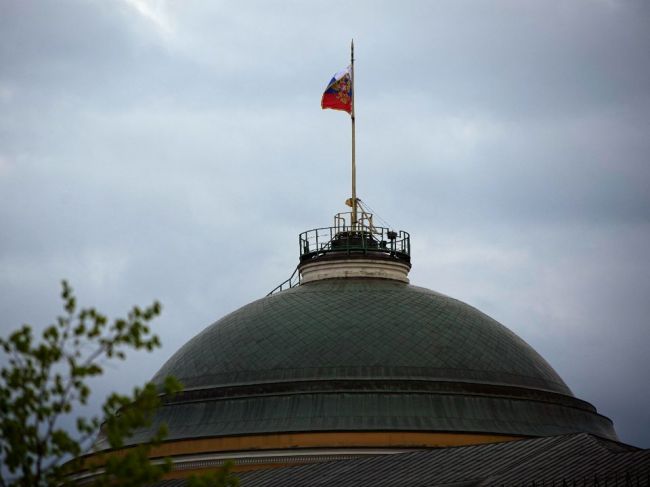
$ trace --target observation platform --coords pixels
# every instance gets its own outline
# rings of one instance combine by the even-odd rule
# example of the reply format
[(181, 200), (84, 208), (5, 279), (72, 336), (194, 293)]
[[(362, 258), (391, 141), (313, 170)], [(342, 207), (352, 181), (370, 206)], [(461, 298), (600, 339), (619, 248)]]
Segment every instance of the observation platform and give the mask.
[(361, 212), (356, 222), (352, 223), (352, 212), (335, 214), (333, 226), (307, 230), (299, 235), (299, 246), (300, 252), (299, 263), (292, 276), (273, 290), (270, 294), (313, 281), (325, 279), (356, 278), (360, 277), (371, 278), (390, 279), (408, 283), (408, 276), (411, 266), (410, 236), (408, 232), (394, 230), (373, 225), (373, 214)]

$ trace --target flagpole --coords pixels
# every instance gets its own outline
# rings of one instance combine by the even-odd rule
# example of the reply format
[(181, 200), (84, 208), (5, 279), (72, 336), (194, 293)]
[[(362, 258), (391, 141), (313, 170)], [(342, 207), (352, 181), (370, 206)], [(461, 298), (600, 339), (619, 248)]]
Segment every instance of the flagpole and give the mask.
[(356, 185), (355, 137), (355, 118), (354, 101), (356, 93), (355, 94), (354, 79), (354, 49), (353, 38), (351, 44), (351, 69), (350, 73), (351, 81), (351, 110), (352, 150), (352, 206), (351, 225), (353, 230), (355, 230), (357, 225), (357, 208)]

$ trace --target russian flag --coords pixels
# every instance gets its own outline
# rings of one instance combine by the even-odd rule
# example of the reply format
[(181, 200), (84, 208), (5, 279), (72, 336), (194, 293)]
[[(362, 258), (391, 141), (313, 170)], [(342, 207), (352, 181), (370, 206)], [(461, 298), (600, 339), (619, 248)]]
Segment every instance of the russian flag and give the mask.
[(321, 105), (322, 109), (329, 109), (340, 110), (352, 113), (352, 88), (351, 69), (349, 67), (337, 73), (336, 73), (329, 83), (322, 97)]

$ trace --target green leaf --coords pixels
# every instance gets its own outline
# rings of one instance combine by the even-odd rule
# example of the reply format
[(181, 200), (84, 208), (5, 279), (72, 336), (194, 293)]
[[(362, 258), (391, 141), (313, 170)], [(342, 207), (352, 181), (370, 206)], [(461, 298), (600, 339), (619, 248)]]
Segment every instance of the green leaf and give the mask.
[[(174, 378), (167, 378), (160, 392), (152, 383), (133, 390), (131, 395), (111, 393), (102, 406), (103, 416), (84, 416), (78, 407), (87, 403), (91, 394), (88, 378), (103, 375), (103, 364), (114, 358), (125, 359), (129, 352), (154, 349), (160, 346), (159, 338), (151, 332), (149, 323), (162, 310), (158, 301), (145, 308), (133, 307), (124, 318), (117, 318), (108, 326), (108, 318), (93, 308), (82, 308), (79, 312), (72, 287), (65, 280), (60, 284), (64, 315), (57, 318), (54, 325), (46, 327), (36, 343), (30, 326), (24, 325), (0, 340), (0, 350), (8, 357), (0, 357), (0, 364), (7, 364), (0, 369), (0, 459), (11, 476), (11, 485), (43, 486), (72, 484), (69, 474), (82, 467), (81, 459), (75, 458), (86, 450), (99, 428), (111, 447), (120, 448), (137, 429), (151, 426), (156, 408), (161, 404), (160, 394), (174, 394), (183, 388)], [(166, 425), (160, 425), (150, 440), (110, 458), (102, 471), (98, 471), (93, 479), (96, 485), (141, 485), (155, 481), (171, 469), (171, 462), (153, 463), (149, 460), (151, 447), (160, 443), (167, 434)], [(72, 415), (76, 430), (68, 431), (58, 426), (64, 415)]]

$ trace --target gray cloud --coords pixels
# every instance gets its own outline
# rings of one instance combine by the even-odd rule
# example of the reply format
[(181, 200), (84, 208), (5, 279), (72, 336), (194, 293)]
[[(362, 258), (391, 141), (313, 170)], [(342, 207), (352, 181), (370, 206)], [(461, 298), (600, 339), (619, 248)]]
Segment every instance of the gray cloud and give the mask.
[(24, 2), (1, 0), (0, 25), (0, 312), (3, 333), (25, 321), (44, 326), (57, 314), (57, 280), (69, 277), (83, 301), (115, 314), (158, 297), (166, 307), (157, 327), (165, 347), (151, 356), (134, 356), (95, 386), (99, 393), (148, 380), (172, 352), (206, 325), (233, 309), (261, 296), (290, 275), (297, 261), (297, 233), (312, 227), (329, 225), (332, 213), (342, 211), (349, 185), (349, 124), (344, 114), (319, 111), (319, 97), (330, 75), (347, 64), (349, 37), (356, 38), (359, 183), (361, 195), (389, 222), (412, 233), (414, 250), (413, 282), (468, 301), (513, 329), (550, 361), (578, 396), (590, 401), (614, 421), (622, 440), (650, 448), (647, 377), (649, 332), (650, 165), (650, 88), (647, 2), (590, 1), (556, 2), (360, 2), (316, 5), (302, 2), (248, 2), (243, 5), (212, 2), (144, 2), (140, 12), (129, 2)]

